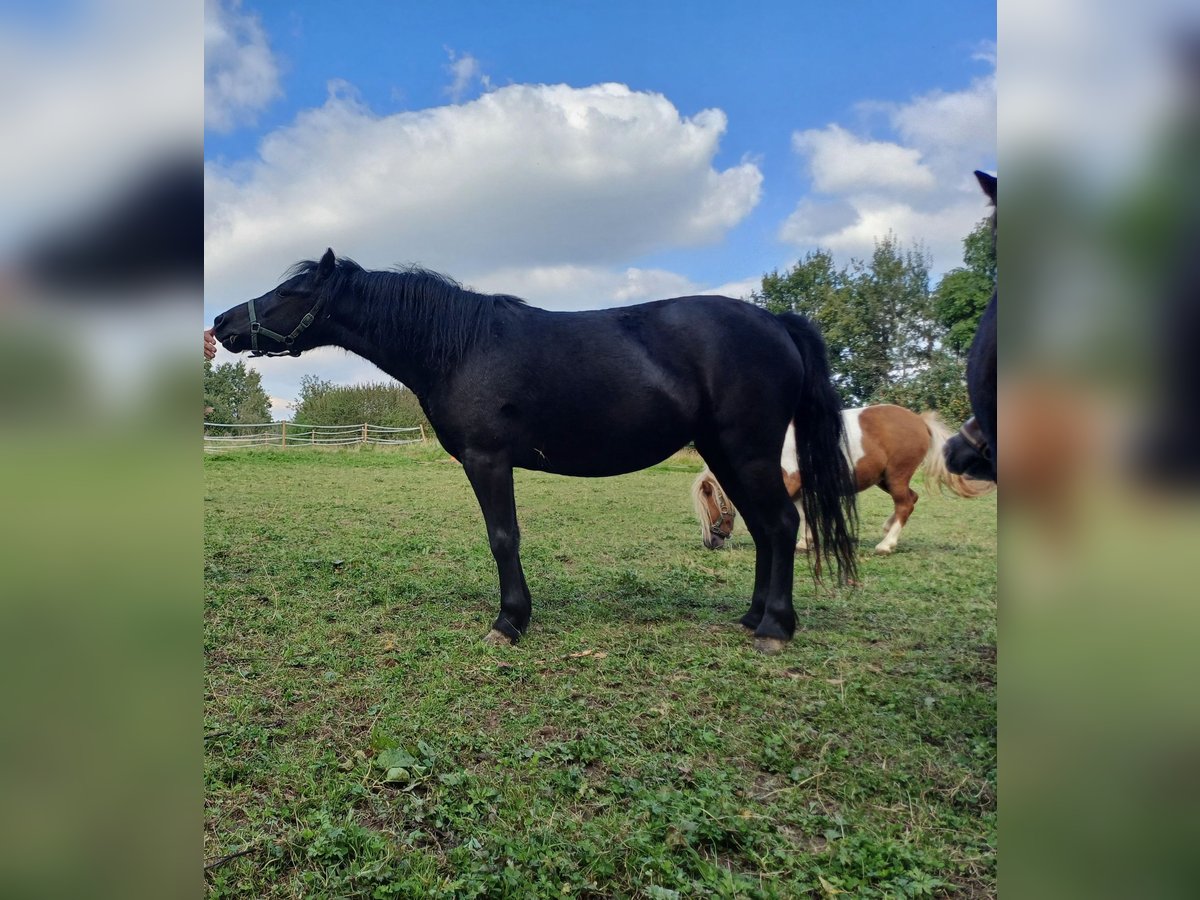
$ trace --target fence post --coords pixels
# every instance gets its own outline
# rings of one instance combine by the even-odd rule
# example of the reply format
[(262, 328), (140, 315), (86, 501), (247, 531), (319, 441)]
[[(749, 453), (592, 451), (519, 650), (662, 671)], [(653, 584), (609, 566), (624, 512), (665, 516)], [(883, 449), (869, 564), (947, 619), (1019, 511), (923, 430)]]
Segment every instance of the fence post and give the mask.
[(422, 442), (426, 441), (425, 429), (424, 428), (423, 423), (419, 423), (420, 430), (421, 434), (421, 438)]
[(365, 422), (362, 426), (362, 434), (361, 441), (364, 445), (368, 443), (367, 432), (368, 434), (368, 426)]
[(283, 420), (282, 425), (282, 445), (285, 449), (287, 445), (287, 422)]

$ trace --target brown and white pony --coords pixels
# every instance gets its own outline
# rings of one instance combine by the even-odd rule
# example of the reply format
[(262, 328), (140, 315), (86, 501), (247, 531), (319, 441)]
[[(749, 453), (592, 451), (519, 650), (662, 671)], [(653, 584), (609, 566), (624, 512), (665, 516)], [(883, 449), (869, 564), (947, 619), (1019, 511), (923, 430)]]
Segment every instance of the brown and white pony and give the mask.
[[(876, 485), (893, 497), (894, 511), (884, 524), (884, 537), (875, 548), (877, 553), (891, 553), (918, 499), (909, 484), (917, 470), (924, 464), (926, 476), (964, 499), (979, 496), (994, 489), (994, 483), (970, 479), (950, 473), (941, 450), (951, 433), (933, 411), (919, 415), (900, 406), (884, 404), (842, 411), (847, 439), (843, 450), (852, 468), (859, 493)], [(709, 549), (720, 549), (732, 532), (737, 513), (707, 466), (694, 481), (691, 491), (695, 512), (700, 521), (703, 542)], [(794, 426), (789, 423), (781, 458), (782, 477), (804, 524), (796, 459)], [(795, 550), (807, 550), (807, 529), (803, 528)]]

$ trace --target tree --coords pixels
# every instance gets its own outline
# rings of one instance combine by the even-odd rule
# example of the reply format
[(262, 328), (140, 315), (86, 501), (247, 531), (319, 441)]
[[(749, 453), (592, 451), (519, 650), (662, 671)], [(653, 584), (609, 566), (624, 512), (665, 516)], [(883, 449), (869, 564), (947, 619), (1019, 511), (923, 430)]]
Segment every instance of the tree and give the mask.
[(270, 399), (262, 387), (260, 372), (246, 368), (244, 362), (225, 363), (215, 367), (207, 359), (204, 363), (204, 401), (206, 422), (238, 424), (268, 423), (272, 420)]
[[(300, 393), (295, 402), (294, 408), (297, 412), (309, 404), (315, 403), (322, 395), (335, 388), (334, 382), (311, 374), (303, 374), (300, 380)], [(309, 422), (308, 424), (325, 424), (321, 423)], [(343, 423), (328, 423), (332, 424), (345, 424)]]
[(379, 383), (345, 386), (339, 386), (313, 375), (304, 375), (301, 380), (301, 390), (296, 402), (293, 421), (297, 424), (314, 425), (345, 425), (365, 423), (389, 427), (411, 427), (429, 424), (417, 397), (403, 385), (396, 383)]
[(870, 264), (852, 260), (837, 342), (845, 347), (839, 363), (845, 378), (844, 395), (855, 405), (876, 402), (885, 391), (926, 368), (935, 346), (935, 330), (930, 307), (928, 283), (928, 255), (918, 248), (902, 250), (893, 234), (877, 240)]
[(853, 329), (848, 327), (848, 317), (843, 307), (846, 302), (847, 276), (845, 268), (836, 268), (831, 252), (819, 249), (809, 253), (784, 274), (774, 271), (763, 276), (761, 290), (752, 292), (750, 301), (774, 313), (791, 312), (805, 316), (814, 322), (822, 332), (828, 348), (834, 381), (846, 402), (850, 393), (842, 361), (848, 358)]
[(820, 326), (828, 327), (831, 323), (828, 315), (836, 306), (836, 295), (844, 289), (846, 278), (845, 270), (836, 268), (831, 253), (819, 249), (809, 253), (783, 276), (776, 271), (764, 275), (760, 291), (751, 293), (752, 301), (773, 313), (794, 312), (810, 318)]
[(997, 270), (991, 227), (991, 221), (989, 217), (982, 220), (963, 241), (965, 266), (955, 268), (945, 273), (933, 295), (934, 315), (939, 325), (946, 331), (944, 342), (951, 351), (961, 356), (967, 352), (973, 339), (978, 323), (995, 287)]
[(965, 386), (966, 359), (939, 347), (933, 353), (926, 366), (903, 381), (896, 382), (880, 391), (873, 399), (872, 403), (893, 403), (915, 411), (936, 410), (947, 423), (964, 421), (972, 414)]
[(772, 272), (763, 277), (761, 290), (752, 294), (751, 301), (773, 312), (793, 311), (809, 317), (820, 328), (828, 347), (833, 378), (845, 404), (852, 406), (872, 403), (894, 385), (927, 370), (937, 345), (938, 327), (932, 315), (928, 285), (928, 256), (918, 248), (903, 250), (893, 234), (878, 241), (870, 262), (852, 260), (848, 267), (837, 268), (829, 251), (819, 250), (808, 254), (787, 273)]

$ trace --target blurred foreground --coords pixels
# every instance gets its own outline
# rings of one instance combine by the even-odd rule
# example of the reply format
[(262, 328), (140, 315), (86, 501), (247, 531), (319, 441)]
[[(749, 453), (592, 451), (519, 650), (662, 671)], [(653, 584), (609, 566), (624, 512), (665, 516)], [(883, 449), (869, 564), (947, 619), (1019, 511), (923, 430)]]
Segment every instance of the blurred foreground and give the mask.
[(1196, 648), (1200, 635), (1195, 549), (1200, 538), (1200, 377), (1200, 257), (1200, 32), (1194, 11), (1181, 6), (1020, 2), (1000, 8), (1003, 199), (999, 233), (1002, 454), (1000, 703), (1001, 887), (1010, 897), (1193, 897), (1200, 744)]
[(128, 1), (6, 5), (0, 20), (0, 109), (6, 124), (0, 151), (0, 467), (0, 569), (4, 574), (0, 619), (0, 668), (5, 716), (0, 755), (0, 893), (7, 897), (164, 897), (199, 894), (201, 587), (198, 442), (200, 401), (202, 34), (201, 4)]

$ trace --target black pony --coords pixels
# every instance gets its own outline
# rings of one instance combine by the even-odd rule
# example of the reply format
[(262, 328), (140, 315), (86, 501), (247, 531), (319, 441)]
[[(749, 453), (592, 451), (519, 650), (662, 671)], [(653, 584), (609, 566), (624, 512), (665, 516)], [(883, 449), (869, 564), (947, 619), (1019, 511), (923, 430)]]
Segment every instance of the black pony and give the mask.
[[(979, 321), (967, 361), (967, 384), (973, 415), (956, 436), (947, 441), (944, 452), (948, 469), (953, 473), (980, 480), (997, 481), (997, 287), (993, 293)], [(997, 177), (976, 170), (975, 175), (995, 209), (997, 201)], [(993, 248), (995, 246), (997, 220), (993, 210), (992, 223)]]
[[(779, 458), (789, 420), (795, 420), (805, 516), (813, 532), (817, 576), (822, 558), (845, 578), (854, 574), (854, 490), (841, 451), (843, 427), (822, 338), (808, 321), (796, 315), (775, 316), (748, 303), (721, 297), (683, 297), (609, 310), (563, 313), (536, 309), (513, 297), (477, 294), (438, 274), (422, 270), (368, 271), (328, 250), (319, 262), (301, 262), (276, 289), (215, 317), (215, 336), (229, 351), (295, 355), (318, 346), (336, 345), (366, 358), (414, 390), (444, 447), (461, 461), (482, 509), (500, 580), (500, 612), (487, 639), (514, 643), (530, 624), (531, 600), (520, 562), (513, 467), (588, 477), (624, 474), (656, 464), (692, 440), (742, 513), (757, 547), (755, 584), (750, 609), (740, 622), (755, 632), (757, 650), (776, 653), (794, 635), (793, 552), (800, 518), (779, 477)], [(728, 366), (730, 357), (755, 364)]]

